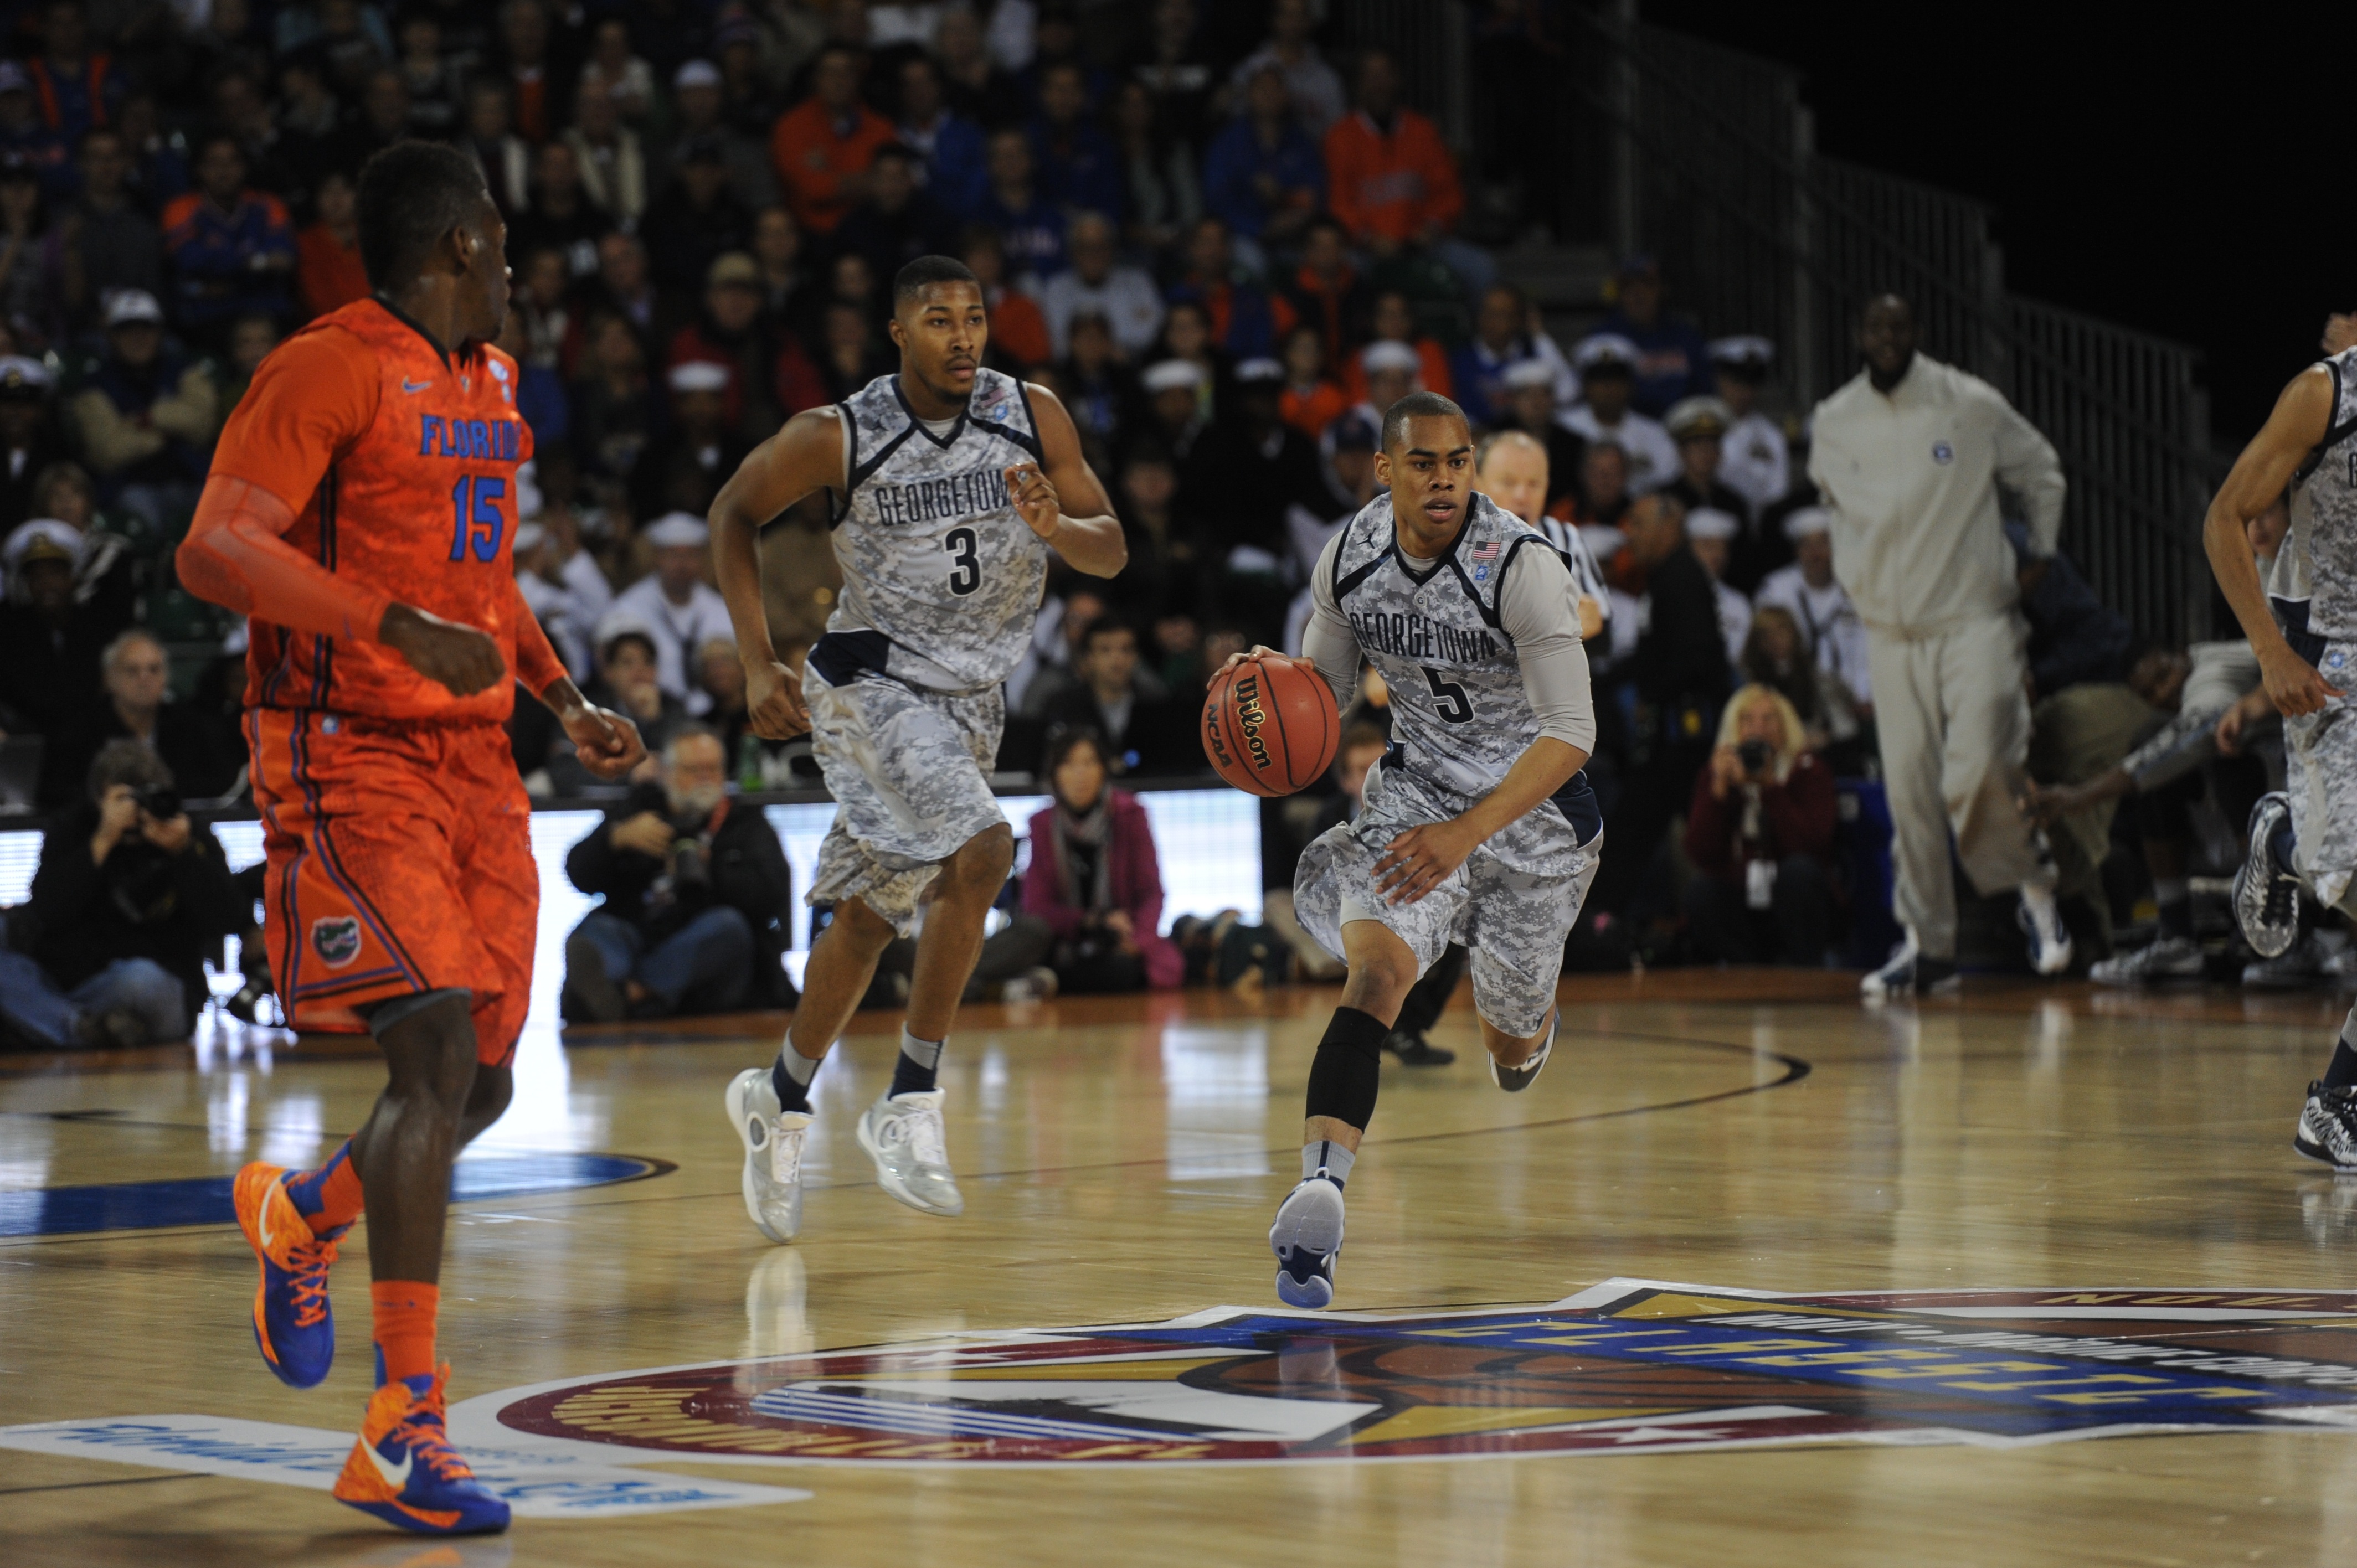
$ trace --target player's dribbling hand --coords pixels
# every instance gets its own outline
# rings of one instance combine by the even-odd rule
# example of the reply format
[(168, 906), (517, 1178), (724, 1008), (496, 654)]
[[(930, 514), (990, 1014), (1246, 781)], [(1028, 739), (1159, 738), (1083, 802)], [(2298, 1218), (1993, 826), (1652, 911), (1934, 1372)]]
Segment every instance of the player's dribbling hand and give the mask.
[(400, 654), (420, 674), (464, 699), (490, 689), (508, 675), (507, 666), (494, 639), (476, 628), (444, 619), (409, 605), (395, 603), (386, 610), (380, 624), (379, 639)]
[(1393, 839), (1372, 869), (1377, 890), (1392, 905), (1415, 903), (1431, 892), (1465, 862), (1479, 841), (1459, 821), (1452, 820), (1413, 827)]
[(1232, 671), (1246, 661), (1265, 660), (1309, 666), (1310, 660), (1287, 655), (1263, 645), (1256, 645), (1246, 650), (1230, 655), (1220, 667), (1222, 671)]
[(798, 673), (781, 661), (747, 662), (747, 703), (749, 725), (754, 734), (764, 739), (780, 740), (792, 739), (810, 731), (810, 720)]
[(2328, 683), (2318, 670), (2287, 645), (2279, 645), (2260, 655), (2264, 689), (2277, 712), (2288, 719), (2319, 711), (2346, 693)]
[(1051, 540), (1060, 529), (1061, 517), (1060, 499), (1054, 486), (1041, 468), (1028, 464), (1008, 467), (1003, 475), (1014, 507), (1032, 532), (1043, 540)]
[(576, 759), (595, 777), (607, 779), (620, 778), (645, 759), (647, 751), (636, 725), (627, 717), (606, 709), (586, 704), (563, 716), (562, 726), (576, 748)]

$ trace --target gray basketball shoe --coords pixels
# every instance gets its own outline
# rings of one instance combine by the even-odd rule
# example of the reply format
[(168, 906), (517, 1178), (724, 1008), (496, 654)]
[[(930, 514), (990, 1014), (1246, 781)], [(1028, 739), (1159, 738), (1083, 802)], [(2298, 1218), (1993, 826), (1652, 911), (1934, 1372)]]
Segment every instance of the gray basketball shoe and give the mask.
[(2244, 937), (2261, 959), (2274, 959), (2287, 952), (2299, 938), (2298, 908), (2300, 886), (2298, 877), (2276, 864), (2271, 846), (2272, 835), (2289, 817), (2287, 796), (2280, 791), (2263, 795), (2253, 808), (2247, 823), (2247, 854), (2233, 881), (2233, 906)]
[(766, 1238), (780, 1245), (792, 1240), (798, 1233), (802, 1209), (801, 1161), (806, 1133), (815, 1118), (810, 1113), (782, 1112), (768, 1067), (743, 1070), (730, 1083), (725, 1098), (726, 1110), (745, 1150), (740, 1187), (749, 1218)]
[(949, 1217), (963, 1213), (963, 1199), (947, 1162), (942, 1105), (945, 1091), (938, 1090), (880, 1098), (868, 1108), (857, 1126), (857, 1141), (875, 1161), (880, 1185), (888, 1195), (920, 1212)]
[(2165, 936), (2143, 948), (2098, 961), (2089, 969), (2089, 979), (2099, 985), (2126, 986), (2174, 980), (2201, 978), (2204, 971), (2204, 956), (2199, 945), (2186, 938)]
[(1512, 1068), (1501, 1066), (1493, 1056), (1491, 1061), (1493, 1081), (1506, 1092), (1521, 1092), (1533, 1083), (1545, 1065), (1559, 1032), (1560, 1012), (1559, 1006), (1551, 1017), (1546, 1036), (1534, 1053), (1521, 1064)]
[(2334, 1087), (2315, 1080), (2310, 1085), (2296, 1129), (2294, 1148), (2300, 1154), (2345, 1172), (2357, 1172), (2357, 1089)]
[(1280, 1265), (1274, 1283), (1279, 1298), (1290, 1306), (1316, 1309), (1327, 1307), (1333, 1299), (1334, 1263), (1344, 1236), (1343, 1188), (1322, 1171), (1298, 1184), (1282, 1204), (1269, 1233), (1269, 1244)]

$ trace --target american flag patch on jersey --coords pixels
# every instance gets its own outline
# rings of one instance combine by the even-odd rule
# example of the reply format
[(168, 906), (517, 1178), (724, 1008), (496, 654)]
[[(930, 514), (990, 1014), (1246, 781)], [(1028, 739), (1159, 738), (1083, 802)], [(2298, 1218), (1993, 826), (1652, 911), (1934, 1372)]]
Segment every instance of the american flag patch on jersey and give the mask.
[(1496, 556), (1501, 549), (1498, 542), (1493, 541), (1474, 546), (1470, 553), (1471, 558), (1477, 561), (1488, 560)]

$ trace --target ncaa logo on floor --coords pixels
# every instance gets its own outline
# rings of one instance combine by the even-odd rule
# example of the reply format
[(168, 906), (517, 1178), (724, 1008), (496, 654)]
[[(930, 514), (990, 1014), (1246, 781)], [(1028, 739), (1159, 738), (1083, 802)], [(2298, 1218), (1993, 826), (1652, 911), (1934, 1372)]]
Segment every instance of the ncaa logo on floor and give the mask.
[(510, 1391), (487, 1401), (509, 1432), (679, 1455), (780, 1462), (1031, 1464), (1342, 1461), (1703, 1449), (1805, 1443), (2011, 1444), (2158, 1432), (2357, 1428), (2357, 1292), (2047, 1290), (1787, 1295), (1621, 1278), (1544, 1308), (1283, 1315), (1226, 1306), (1162, 1323), (1031, 1331), (611, 1375)]

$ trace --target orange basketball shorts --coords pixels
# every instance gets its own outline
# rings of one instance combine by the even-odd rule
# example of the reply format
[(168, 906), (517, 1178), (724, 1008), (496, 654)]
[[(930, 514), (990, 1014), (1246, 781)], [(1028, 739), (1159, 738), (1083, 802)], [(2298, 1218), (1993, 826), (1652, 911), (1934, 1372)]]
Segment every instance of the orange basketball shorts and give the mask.
[(246, 714), (253, 790), (265, 832), (265, 936), (282, 1001), (297, 1030), (363, 1033), (366, 1004), (425, 991), (457, 987), (469, 992), (480, 1062), (502, 1067), (511, 1060), (529, 1002), (540, 890), (530, 843), (530, 810), (503, 728), (485, 722), (445, 725), (255, 708)]

